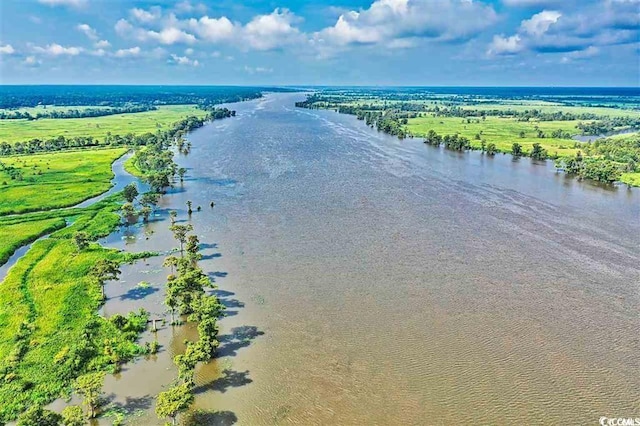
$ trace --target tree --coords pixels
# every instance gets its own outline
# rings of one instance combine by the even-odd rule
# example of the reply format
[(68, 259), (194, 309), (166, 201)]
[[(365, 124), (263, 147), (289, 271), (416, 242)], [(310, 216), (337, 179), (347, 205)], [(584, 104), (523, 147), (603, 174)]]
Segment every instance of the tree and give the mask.
[(188, 208), (188, 213), (189, 215), (192, 214), (193, 210), (192, 212), (192, 201), (188, 200), (186, 203), (186, 204)]
[(159, 198), (159, 194), (152, 192), (146, 192), (144, 193), (143, 193), (139, 200), (141, 205), (153, 208), (157, 205)]
[(176, 221), (177, 213), (175, 210), (172, 210), (169, 212), (171, 224), (174, 225)]
[(522, 155), (522, 147), (520, 144), (516, 143), (515, 142), (512, 146), (512, 155), (516, 157), (518, 157)]
[(62, 412), (62, 424), (65, 426), (85, 426), (87, 423), (83, 412), (81, 407), (76, 405), (72, 405), (64, 408)]
[(62, 418), (59, 414), (43, 408), (39, 406), (33, 406), (18, 417), (17, 426), (58, 426)]
[(193, 226), (190, 224), (185, 225), (174, 224), (169, 228), (173, 232), (174, 238), (180, 242), (180, 251), (182, 256), (184, 252), (183, 247), (187, 237), (188, 232), (193, 231)]
[(152, 212), (151, 208), (147, 206), (144, 206), (140, 209), (139, 214), (143, 217), (143, 221), (147, 223)]
[(79, 252), (85, 249), (89, 246), (89, 238), (87, 233), (82, 231), (79, 231), (74, 234), (73, 238)]
[(171, 418), (173, 426), (175, 425), (177, 415), (188, 408), (193, 400), (193, 395), (189, 386), (185, 384), (181, 384), (159, 394), (157, 398), (155, 411), (159, 418)]
[(532, 146), (531, 157), (532, 159), (539, 160), (545, 160), (547, 157), (547, 151), (544, 149), (542, 147), (539, 143), (534, 143)]
[(491, 156), (495, 155), (497, 151), (496, 145), (493, 143), (488, 143), (486, 149), (486, 153)]
[(198, 237), (195, 235), (189, 235), (187, 238), (186, 246), (186, 250), (190, 259), (197, 261), (198, 260), (199, 241)]
[(91, 271), (91, 273), (99, 282), (102, 288), (102, 298), (105, 299), (106, 298), (104, 286), (106, 280), (117, 280), (121, 272), (119, 268), (118, 262), (108, 259), (99, 259), (94, 265)]
[(121, 213), (122, 217), (126, 224), (128, 224), (132, 219), (135, 216), (136, 212), (134, 207), (132, 203), (128, 202), (124, 204), (123, 204), (121, 208)]
[(186, 174), (187, 170), (188, 169), (183, 168), (179, 168), (178, 170), (178, 174), (180, 178), (180, 181), (183, 182), (185, 174)]
[(89, 418), (94, 418), (96, 414), (96, 410), (98, 407), (99, 399), (104, 382), (105, 376), (105, 372), (97, 372), (83, 375), (77, 378), (74, 385), (75, 390), (84, 397), (83, 404), (88, 407), (89, 414)]
[(524, 131), (520, 131), (519, 133), (519, 137), (521, 138), (525, 138), (525, 133)]
[(126, 202), (132, 203), (139, 194), (137, 187), (135, 183), (130, 183), (124, 187), (123, 192), (124, 198), (128, 201)]
[(172, 255), (164, 259), (163, 265), (165, 267), (171, 267), (171, 271), (172, 275), (174, 273), (174, 269), (178, 264), (178, 258)]

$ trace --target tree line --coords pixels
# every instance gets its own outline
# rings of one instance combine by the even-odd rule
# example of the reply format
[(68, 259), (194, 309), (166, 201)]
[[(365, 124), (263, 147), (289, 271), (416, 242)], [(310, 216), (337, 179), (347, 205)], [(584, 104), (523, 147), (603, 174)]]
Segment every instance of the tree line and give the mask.
[(23, 111), (17, 110), (13, 111), (9, 110), (0, 110), (0, 119), (17, 119), (36, 120), (44, 118), (57, 119), (82, 118), (97, 117), (128, 113), (136, 113), (154, 110), (157, 110), (157, 107), (152, 105), (136, 105), (128, 104), (121, 107), (91, 108), (59, 110), (55, 109), (47, 111), (46, 106), (42, 109), (33, 114), (28, 111)]

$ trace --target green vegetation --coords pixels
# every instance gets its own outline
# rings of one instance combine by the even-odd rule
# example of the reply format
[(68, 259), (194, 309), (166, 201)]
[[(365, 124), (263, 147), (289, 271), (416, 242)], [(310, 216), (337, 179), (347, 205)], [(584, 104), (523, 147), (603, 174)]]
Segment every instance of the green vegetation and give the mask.
[[(577, 135), (591, 135), (640, 129), (640, 105), (634, 104), (629, 99), (575, 98), (550, 98), (545, 101), (538, 99), (483, 97), (479, 95), (454, 95), (432, 94), (414, 89), (355, 89), (335, 90), (327, 89), (311, 95), (304, 102), (298, 102), (296, 106), (306, 108), (325, 108), (352, 115), (380, 131), (403, 139), (409, 137), (423, 137), (425, 143), (436, 146), (444, 145), (448, 149), (463, 151), (472, 149), (481, 150), (490, 156), (500, 153), (510, 153), (517, 157), (526, 156), (536, 160), (556, 159), (558, 168), (585, 179), (607, 182), (621, 181), (630, 185), (638, 185), (640, 170), (638, 159), (638, 134), (604, 139), (590, 145), (573, 139)], [(628, 143), (614, 142), (627, 139)]]
[(51, 218), (48, 219), (19, 222), (14, 224), (2, 225), (0, 220), (0, 265), (4, 264), (17, 249), (33, 241), (42, 236), (65, 227), (67, 222), (62, 218)]
[(0, 215), (47, 210), (71, 206), (105, 192), (110, 188), (113, 175), (111, 168), (112, 163), (126, 152), (125, 148), (108, 149), (78, 152), (65, 152), (26, 156), (0, 157), (0, 197), (3, 201), (0, 205)]
[(26, 141), (33, 139), (47, 139), (62, 136), (66, 138), (81, 137), (91, 137), (95, 139), (104, 139), (107, 135), (126, 134), (130, 133), (136, 135), (164, 130), (177, 121), (188, 115), (203, 117), (207, 115), (207, 111), (200, 109), (193, 105), (175, 105), (171, 106), (161, 106), (156, 110), (134, 113), (125, 113), (100, 117), (59, 119), (19, 120), (0, 120), (0, 142), (12, 143)]

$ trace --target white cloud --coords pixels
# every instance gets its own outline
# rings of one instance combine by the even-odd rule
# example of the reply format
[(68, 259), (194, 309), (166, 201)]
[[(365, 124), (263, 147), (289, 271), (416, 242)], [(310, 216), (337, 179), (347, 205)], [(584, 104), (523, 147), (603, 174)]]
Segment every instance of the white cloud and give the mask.
[(51, 6), (64, 6), (77, 7), (81, 7), (87, 4), (88, 4), (88, 0), (38, 0), (39, 3), (44, 4)]
[(193, 60), (185, 56), (179, 56), (175, 54), (171, 54), (171, 56), (174, 62), (179, 65), (187, 65), (195, 67), (199, 66), (199, 62), (197, 59), (193, 59)]
[(7, 45), (0, 45), (0, 54), (6, 55), (10, 55), (14, 53), (15, 53), (15, 49), (9, 44), (5, 44)]
[(535, 36), (541, 36), (547, 32), (551, 26), (557, 22), (562, 15), (559, 11), (549, 11), (545, 10), (534, 15), (529, 20), (523, 20), (520, 27), (523, 32)]
[(186, 54), (184, 55), (192, 55), (194, 53), (194, 49), (190, 48), (186, 48), (188, 49), (185, 49), (184, 53)]
[(149, 11), (138, 8), (130, 9), (130, 14), (132, 18), (139, 22), (144, 23), (150, 23), (160, 19), (161, 15), (161, 9), (158, 7), (153, 7), (148, 10)]
[(522, 40), (518, 34), (508, 37), (503, 36), (505, 35), (495, 35), (489, 48), (488, 54), (493, 55), (514, 54), (520, 52), (524, 47), (521, 42)]
[[(444, 41), (467, 39), (496, 22), (498, 17), (493, 8), (483, 3), (470, 0), (375, 0), (368, 9), (352, 10), (341, 14), (335, 24), (314, 34), (314, 43), (319, 46), (328, 45), (345, 46), (355, 44), (389, 44), (398, 39), (416, 40), (421, 39), (430, 39)], [(414, 43), (402, 42), (400, 46), (414, 45)]]
[(33, 50), (36, 52), (46, 54), (52, 56), (76, 56), (83, 52), (84, 48), (69, 46), (71, 47), (66, 47), (56, 43), (52, 43), (44, 47), (37, 46), (33, 46)]
[(122, 36), (126, 36), (126, 35), (134, 30), (134, 27), (125, 19), (121, 19), (116, 22), (116, 23), (114, 27), (115, 30), (118, 35)]
[(136, 46), (131, 48), (125, 49), (120, 49), (115, 52), (114, 56), (119, 58), (139, 56), (141, 54), (141, 50), (140, 47)]
[(262, 15), (254, 17), (243, 29), (243, 36), (249, 46), (257, 50), (269, 50), (293, 43), (300, 40), (301, 35), (298, 29), (291, 25), (300, 20), (287, 9), (275, 9), (270, 15)]
[(41, 64), (41, 61), (34, 56), (27, 56), (22, 63), (28, 66), (37, 66)]
[(78, 24), (76, 27), (77, 30), (85, 34), (89, 39), (93, 40), (97, 40), (99, 37), (97, 33), (97, 31), (87, 24)]
[(190, 44), (196, 42), (196, 37), (189, 33), (183, 31), (175, 27), (167, 27), (158, 32), (150, 30), (138, 37), (141, 40), (150, 39), (159, 41), (161, 44), (170, 45), (177, 43), (185, 43)]
[(109, 41), (105, 40), (100, 40), (94, 44), (95, 47), (101, 49), (107, 48), (111, 46), (111, 44)]
[(199, 19), (192, 18), (188, 22), (188, 26), (202, 38), (211, 42), (216, 42), (231, 39), (236, 31), (236, 27), (227, 17), (215, 18), (211, 18), (207, 16), (204, 16)]

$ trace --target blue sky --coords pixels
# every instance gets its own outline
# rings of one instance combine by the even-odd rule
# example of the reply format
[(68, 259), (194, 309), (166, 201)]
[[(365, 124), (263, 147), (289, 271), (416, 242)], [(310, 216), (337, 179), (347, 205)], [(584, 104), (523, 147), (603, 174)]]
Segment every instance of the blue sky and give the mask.
[(640, 0), (269, 0), (161, 1), (79, 0), (1, 0), (0, 5), (0, 83), (7, 84), (193, 84), (274, 85), (466, 85), (640, 86)]

